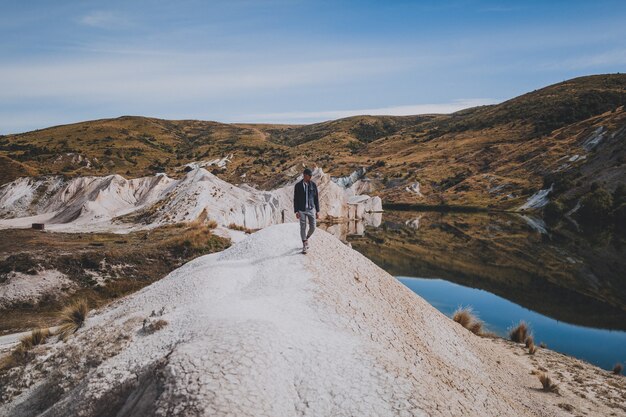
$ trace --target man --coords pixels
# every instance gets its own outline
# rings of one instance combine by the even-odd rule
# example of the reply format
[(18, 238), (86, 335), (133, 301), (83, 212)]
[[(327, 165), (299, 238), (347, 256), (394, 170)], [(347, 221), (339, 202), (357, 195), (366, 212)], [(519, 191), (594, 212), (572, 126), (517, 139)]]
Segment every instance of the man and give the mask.
[[(318, 190), (316, 184), (311, 180), (312, 171), (307, 168), (303, 172), (303, 180), (297, 183), (294, 188), (294, 210), (296, 217), (300, 222), (300, 232), (303, 245), (302, 253), (306, 254), (309, 248), (308, 240), (314, 232), (316, 225), (316, 221), (319, 217), (319, 210)], [(309, 224), (308, 234), (306, 230), (307, 224), (307, 219)]]

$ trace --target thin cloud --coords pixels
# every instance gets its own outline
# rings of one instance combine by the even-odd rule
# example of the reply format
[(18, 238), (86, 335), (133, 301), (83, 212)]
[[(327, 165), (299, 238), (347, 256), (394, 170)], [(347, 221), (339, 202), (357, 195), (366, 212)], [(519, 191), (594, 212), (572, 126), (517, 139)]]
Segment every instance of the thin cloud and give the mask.
[(538, 66), (542, 69), (554, 71), (555, 70), (586, 70), (594, 68), (601, 68), (611, 66), (626, 65), (626, 49), (618, 49), (589, 55), (583, 55), (578, 57), (548, 62)]
[(128, 27), (131, 23), (127, 17), (111, 11), (93, 11), (78, 19), (78, 21), (81, 25), (102, 29), (116, 29)]
[(220, 61), (210, 54), (206, 56), (190, 56), (173, 60), (166, 57), (141, 57), (117, 59), (70, 60), (37, 64), (33, 62), (0, 67), (0, 88), (3, 100), (35, 98), (73, 98), (114, 100), (155, 99), (165, 100), (199, 98), (208, 99), (252, 92), (315, 85), (326, 85), (381, 74), (391, 74), (407, 65), (399, 60), (391, 64), (387, 59), (367, 58), (316, 60), (303, 60), (295, 62), (260, 62), (255, 65), (247, 65), (227, 59)]
[(374, 108), (369, 108), (346, 110), (314, 111), (302, 111), (270, 113), (243, 115), (236, 118), (240, 122), (295, 123), (302, 122), (312, 122), (336, 119), (359, 115), (384, 115), (403, 116), (425, 114), (446, 114), (455, 112), (467, 108), (498, 103), (500, 101), (489, 98), (473, 98), (471, 99), (460, 99), (445, 103), (420, 104)]

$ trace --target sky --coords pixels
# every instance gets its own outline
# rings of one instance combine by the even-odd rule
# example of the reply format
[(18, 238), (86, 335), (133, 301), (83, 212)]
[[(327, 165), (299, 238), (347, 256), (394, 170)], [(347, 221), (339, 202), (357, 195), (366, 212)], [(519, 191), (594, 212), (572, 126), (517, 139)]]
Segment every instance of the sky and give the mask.
[(197, 119), (227, 122), (308, 123), (360, 114), (394, 114), (447, 113), (468, 107), (501, 102), (527, 92), (577, 76), (602, 73), (626, 72), (626, 0), (560, 1), (427, 0), (423, 1), (389, 0), (381, 1), (227, 0), (127, 1), (55, 0), (0, 0), (0, 134), (15, 133), (61, 124), (126, 115), (138, 115), (172, 119)]

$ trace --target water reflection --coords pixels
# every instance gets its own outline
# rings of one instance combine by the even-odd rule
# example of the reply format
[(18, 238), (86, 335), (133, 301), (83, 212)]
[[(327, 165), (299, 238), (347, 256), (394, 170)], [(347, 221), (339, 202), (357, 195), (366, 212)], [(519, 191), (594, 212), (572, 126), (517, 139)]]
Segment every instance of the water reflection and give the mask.
[(347, 241), (349, 237), (359, 236), (363, 236), (367, 227), (371, 227), (376, 228), (381, 226), (382, 222), (382, 213), (364, 213), (362, 219), (357, 220), (353, 220), (337, 223), (320, 223), (318, 227), (330, 233), (342, 241)]
[(488, 330), (505, 337), (509, 329), (522, 319), (530, 323), (532, 332), (537, 344), (544, 341), (549, 348), (589, 361), (604, 369), (612, 369), (613, 365), (626, 359), (626, 332), (602, 330), (563, 323), (522, 307), (505, 299), (485, 291), (466, 287), (439, 279), (429, 279), (398, 277), (399, 280), (442, 312), (450, 316), (457, 307), (471, 305), (474, 311), (487, 325)]
[(572, 324), (607, 329), (626, 329), (626, 256), (622, 240), (603, 230), (587, 237), (566, 228), (552, 229), (516, 215), (498, 214), (473, 214), (416, 212), (385, 212), (384, 217), (377, 227), (354, 224), (339, 227), (352, 246), (393, 275), (415, 277), (438, 277), (471, 288), (483, 289), (545, 316)]

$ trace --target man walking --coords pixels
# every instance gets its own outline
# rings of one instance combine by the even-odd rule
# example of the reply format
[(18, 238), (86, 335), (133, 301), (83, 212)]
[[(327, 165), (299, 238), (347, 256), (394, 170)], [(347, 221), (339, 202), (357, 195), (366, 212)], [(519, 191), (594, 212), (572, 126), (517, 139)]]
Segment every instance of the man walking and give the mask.
[[(316, 184), (311, 180), (312, 172), (308, 167), (303, 172), (303, 180), (297, 183), (294, 188), (294, 211), (300, 222), (300, 232), (303, 245), (302, 253), (307, 253), (309, 246), (308, 240), (314, 232), (316, 225), (316, 221), (319, 217), (319, 210), (318, 190)], [(309, 229), (307, 234), (307, 219), (309, 224)]]

